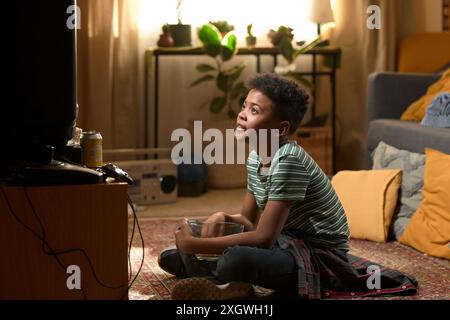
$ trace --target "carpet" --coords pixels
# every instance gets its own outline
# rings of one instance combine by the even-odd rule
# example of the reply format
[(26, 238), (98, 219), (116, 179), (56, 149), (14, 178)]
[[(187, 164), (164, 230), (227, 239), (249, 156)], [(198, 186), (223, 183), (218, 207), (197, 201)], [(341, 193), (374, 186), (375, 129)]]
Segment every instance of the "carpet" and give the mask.
[(164, 204), (156, 204), (148, 206), (137, 206), (137, 216), (140, 218), (156, 218), (179, 217), (208, 216), (215, 212), (222, 211), (232, 214), (239, 213), (242, 207), (242, 203), (247, 189), (239, 189), (210, 189), (208, 192), (197, 197), (177, 197), (176, 202)]
[[(411, 296), (402, 296), (362, 298), (366, 299), (398, 299), (407, 300), (440, 299), (450, 300), (450, 261), (427, 256), (397, 242), (379, 243), (352, 239), (350, 243), (350, 253), (370, 260), (386, 267), (393, 268), (414, 276), (419, 282), (418, 294)], [(168, 218), (162, 219), (147, 218), (139, 220), (144, 239), (145, 247), (145, 258), (142, 270), (136, 279), (129, 292), (129, 300), (163, 300), (170, 299), (170, 292), (176, 282), (176, 278), (160, 269), (157, 263), (158, 254), (164, 249), (174, 244), (174, 232), (181, 219), (177, 218)], [(131, 252), (131, 260), (133, 276), (141, 263), (142, 251), (139, 236), (135, 234)], [(267, 291), (259, 287), (256, 292), (262, 295)]]

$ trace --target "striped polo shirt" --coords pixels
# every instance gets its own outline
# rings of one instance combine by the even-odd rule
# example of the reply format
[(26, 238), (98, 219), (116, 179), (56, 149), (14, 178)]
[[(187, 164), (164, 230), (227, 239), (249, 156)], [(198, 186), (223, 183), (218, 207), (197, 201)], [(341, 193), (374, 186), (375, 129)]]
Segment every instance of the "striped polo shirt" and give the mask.
[(258, 207), (263, 210), (268, 200), (285, 200), (293, 202), (283, 230), (294, 234), (309, 241), (312, 246), (332, 248), (348, 250), (349, 231), (345, 212), (328, 178), (316, 163), (296, 141), (290, 140), (278, 149), (267, 172), (262, 172), (260, 159), (255, 151), (250, 152), (247, 162), (247, 190), (255, 196)]

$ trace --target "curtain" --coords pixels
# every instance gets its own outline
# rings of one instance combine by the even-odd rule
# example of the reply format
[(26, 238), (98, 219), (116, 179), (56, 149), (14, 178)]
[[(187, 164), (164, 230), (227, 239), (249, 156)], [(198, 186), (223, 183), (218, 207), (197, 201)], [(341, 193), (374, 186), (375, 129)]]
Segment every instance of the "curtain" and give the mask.
[[(367, 80), (370, 73), (378, 71), (395, 71), (396, 65), (396, 53), (400, 41), (410, 34), (425, 31), (424, 14), (425, 0), (336, 0), (335, 7), (335, 26), (331, 33), (331, 44), (340, 47), (342, 51), (341, 67), (337, 75), (337, 161), (336, 166), (337, 170), (346, 169), (364, 169), (364, 156), (366, 148), (367, 90)], [(366, 9), (371, 5), (377, 5), (381, 10), (381, 29), (368, 30), (366, 22), (370, 15)], [(324, 89), (323, 81), (322, 86), (318, 90)]]
[(85, 130), (95, 130), (100, 131), (103, 137), (104, 148), (139, 147), (142, 142), (142, 127), (140, 117), (140, 107), (138, 95), (138, 61), (139, 57), (138, 48), (139, 43), (138, 28), (139, 0), (77, 0), (81, 13), (81, 28), (77, 34), (77, 50), (78, 94), (79, 114), (77, 125)]

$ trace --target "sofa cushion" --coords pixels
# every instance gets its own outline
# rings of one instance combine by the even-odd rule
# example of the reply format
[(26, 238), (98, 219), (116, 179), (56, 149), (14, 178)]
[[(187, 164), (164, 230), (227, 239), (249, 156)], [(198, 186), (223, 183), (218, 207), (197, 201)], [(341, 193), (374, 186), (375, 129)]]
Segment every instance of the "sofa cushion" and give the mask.
[(444, 128), (450, 128), (450, 93), (442, 93), (435, 98), (427, 109), (426, 114), (421, 123), (423, 125), (431, 127)]
[(341, 171), (334, 176), (332, 180), (332, 184), (344, 208), (348, 221), (351, 238), (370, 240), (378, 242), (386, 242), (389, 228), (398, 198), (398, 192), (401, 182), (401, 169), (391, 169), (389, 170), (347, 171)]
[(378, 120), (370, 121), (368, 132), (368, 149), (370, 153), (378, 146), (379, 142), (383, 141), (396, 148), (418, 153), (424, 154), (426, 147), (430, 148), (441, 151), (441, 152), (450, 153), (450, 129), (446, 128), (435, 128), (423, 126), (417, 123), (401, 121), (402, 120), (380, 119)]
[(437, 82), (436, 82), (429, 87), (425, 95), (418, 100), (412, 103), (404, 112), (401, 117), (401, 120), (407, 121), (411, 121), (420, 122), (425, 117), (426, 110), (433, 100), (441, 93), (450, 93), (450, 69), (448, 69)]
[(425, 175), (423, 193), (423, 200), (412, 218), (400, 240), (400, 242), (427, 254), (442, 258), (450, 259), (450, 177), (450, 155), (439, 152), (431, 149), (426, 149), (426, 156)]
[(422, 199), (422, 193), (425, 159), (425, 155), (422, 154), (409, 152), (405, 150), (400, 150), (381, 141), (373, 153), (373, 169), (401, 169), (403, 173), (399, 200), (397, 204), (391, 224), (390, 235), (398, 240), (400, 238), (409, 222), (413, 213), (417, 210)]

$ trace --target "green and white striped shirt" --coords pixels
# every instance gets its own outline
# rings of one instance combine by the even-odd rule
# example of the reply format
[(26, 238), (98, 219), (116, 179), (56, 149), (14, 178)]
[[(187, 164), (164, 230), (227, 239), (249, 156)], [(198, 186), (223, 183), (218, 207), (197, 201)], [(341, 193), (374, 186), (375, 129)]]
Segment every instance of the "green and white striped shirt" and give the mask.
[(345, 213), (339, 199), (328, 178), (313, 159), (294, 141), (290, 140), (277, 150), (267, 173), (260, 172), (261, 162), (256, 152), (252, 151), (248, 157), (247, 166), (248, 175), (247, 180), (247, 190), (255, 196), (258, 207), (263, 210), (268, 200), (289, 201), (293, 202), (286, 222), (282, 231), (290, 231), (309, 241), (314, 246), (348, 250), (349, 231)]

